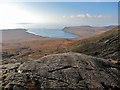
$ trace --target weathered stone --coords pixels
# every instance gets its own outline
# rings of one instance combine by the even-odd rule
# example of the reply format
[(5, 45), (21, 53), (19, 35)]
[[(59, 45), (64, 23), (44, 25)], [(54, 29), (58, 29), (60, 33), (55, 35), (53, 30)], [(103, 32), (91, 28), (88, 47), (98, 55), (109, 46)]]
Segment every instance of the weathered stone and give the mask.
[[(115, 67), (109, 60), (105, 59), (98, 58), (82, 54), (76, 53), (74, 53), (70, 52), (72, 53), (68, 53), (49, 55), (44, 57), (38, 60), (33, 60), (27, 61), (20, 65), (18, 69), (19, 73), (15, 72), (13, 73), (9, 73), (9, 74), (5, 79), (5, 81), (7, 81), (13, 85), (12, 87), (13, 89), (11, 90), (21, 90), (19, 89), (24, 86), (27, 90), (39, 90), (43, 89), (44, 90), (50, 88), (54, 89), (67, 90), (76, 89), (74, 90), (81, 89), (86, 89), (84, 90), (91, 89), (98, 89), (102, 90), (109, 89), (120, 89), (120, 72), (119, 68)], [(24, 90), (24, 89), (20, 89), (22, 90)]]
[(118, 69), (114, 70), (110, 67), (112, 67), (111, 63), (107, 60), (90, 56), (85, 55), (76, 53), (66, 53), (62, 54), (52, 55), (46, 56), (44, 57), (39, 60), (35, 61), (27, 62), (23, 64), (19, 67), (19, 70), (23, 71), (27, 71), (23, 73), (32, 72), (32, 74), (36, 74), (41, 77), (40, 81), (41, 83), (41, 87), (48, 88), (59, 88), (63, 87), (74, 88), (98, 88), (103, 89), (107, 87), (113, 89), (117, 87), (118, 88), (120, 88), (120, 81), (119, 83), (120, 78), (120, 76), (119, 78), (120, 73)]
[(21, 86), (14, 85), (13, 88), (13, 90), (25, 90), (25, 88), (23, 87), (19, 87)]

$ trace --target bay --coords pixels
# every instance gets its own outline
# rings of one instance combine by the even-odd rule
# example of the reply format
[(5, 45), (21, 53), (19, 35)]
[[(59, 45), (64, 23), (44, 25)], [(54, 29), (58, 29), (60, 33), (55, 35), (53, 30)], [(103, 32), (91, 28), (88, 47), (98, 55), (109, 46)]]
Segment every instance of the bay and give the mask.
[(41, 36), (45, 37), (56, 38), (74, 38), (79, 37), (77, 35), (66, 32), (64, 30), (60, 29), (48, 29), (34, 28), (30, 28), (26, 31), (29, 33), (30, 33)]
[(26, 32), (41, 36), (45, 37), (54, 38), (74, 38), (79, 37), (77, 35), (70, 33), (64, 31), (63, 28), (66, 26), (62, 25), (56, 25), (52, 24), (54, 25), (50, 24), (42, 24), (36, 23), (38, 24), (30, 23), (20, 23), (16, 24), (8, 24), (0, 27), (0, 30), (5, 29), (15, 29), (19, 28), (23, 29), (27, 29), (27, 31)]

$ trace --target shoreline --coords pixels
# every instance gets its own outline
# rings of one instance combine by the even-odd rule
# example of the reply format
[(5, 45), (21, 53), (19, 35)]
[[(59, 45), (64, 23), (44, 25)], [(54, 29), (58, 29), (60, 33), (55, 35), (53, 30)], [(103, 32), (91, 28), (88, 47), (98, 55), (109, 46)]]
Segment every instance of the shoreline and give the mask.
[(60, 40), (76, 40), (81, 38), (76, 37), (78, 38), (59, 38), (55, 37), (57, 38), (53, 37), (46, 37), (38, 35), (28, 32), (28, 29), (5, 29), (0, 31), (2, 31), (2, 43), (17, 43), (21, 42), (19, 43), (24, 42), (29, 42), (39, 40), (37, 41), (41, 41), (44, 42), (42, 41), (53, 40), (57, 40), (60, 42), (62, 41), (59, 41)]
[(58, 39), (72, 39), (79, 38), (79, 35), (69, 32), (64, 31), (64, 29), (61, 29), (61, 31), (62, 31), (69, 34), (75, 35), (76, 37), (67, 38), (63, 37), (54, 37), (44, 36), (38, 35), (33, 32), (31, 32), (28, 30), (25, 31), (30, 34), (31, 34), (45, 38), (51, 38), (55, 39), (53, 38)]
[(46, 37), (45, 36), (41, 36), (33, 33), (31, 32), (29, 32), (29, 30), (24, 31), (29, 34), (31, 34), (37, 36), (44, 38), (46, 38), (50, 38), (46, 36)]
[(66, 29), (65, 31), (64, 27), (62, 30), (67, 33), (68, 33), (78, 36), (75, 38), (79, 38), (80, 36), (80, 35), (73, 32), (71, 32)]
[(60, 30), (62, 31), (69, 34), (75, 35), (75, 37), (52, 37), (39, 35), (33, 32), (30, 32), (29, 29), (20, 28), (16, 28), (14, 29), (3, 29), (0, 31), (6, 32), (7, 31), (11, 31), (11, 32), (19, 30), (17, 31), (25, 31), (23, 32), (30, 34), (28, 35), (32, 35), (44, 38), (49, 38), (62, 39), (72, 39), (79, 38), (79, 35), (76, 34), (71, 32), (68, 32), (63, 29)]
[[(24, 37), (29, 38), (34, 38), (32, 39), (37, 38), (42, 38), (57, 39), (74, 39), (78, 38), (82, 39), (87, 38), (94, 36), (95, 36), (109, 30), (109, 28), (103, 27), (95, 27), (81, 26), (77, 26), (71, 27), (73, 26), (69, 27), (65, 27), (62, 29), (60, 30), (66, 33), (66, 35), (68, 34), (67, 33), (75, 36), (69, 36), (71, 37), (68, 36), (69, 37), (64, 36), (60, 36), (60, 38), (58, 35), (58, 37), (54, 35), (49, 36), (49, 33), (47, 37), (47, 33), (44, 37), (44, 33), (42, 37), (42, 33), (41, 35), (36, 33), (37, 32), (31, 31), (28, 29), (23, 28), (9, 29), (2, 29), (1, 31), (5, 32), (8, 31), (9, 33), (12, 32), (14, 33), (15, 31), (16, 37), (14, 34), (10, 36), (8, 35), (10, 38), (13, 37), (13, 35), (15, 39), (15, 36), (17, 39), (18, 36), (21, 37), (20, 40), (23, 36), (24, 39)], [(4, 38), (4, 33), (3, 36)], [(19, 34), (20, 32), (20, 36)], [(8, 39), (9, 41), (9, 38)]]
[(12, 42), (17, 42), (31, 39), (42, 39), (47, 37), (44, 37), (40, 36), (30, 33), (26, 32), (27, 30), (28, 29), (23, 29), (19, 28), (21, 29), (5, 29), (1, 30), (2, 32), (2, 43), (4, 43), (9, 42), (7, 43)]
[(114, 28), (114, 26), (112, 27), (98, 27), (84, 26), (72, 26), (74, 27), (70, 26), (72, 27), (64, 27), (63, 30), (65, 32), (73, 34), (77, 36), (78, 36), (78, 38), (84, 39), (88, 38), (101, 34)]
[[(37, 36), (42, 37), (44, 36), (37, 35), (29, 32), (28, 31), (30, 30), (26, 29), (20, 28), (17, 28), (13, 29), (3, 29), (0, 31), (4, 31), (2, 32), (10, 30), (9, 31), (11, 30), (14, 31), (14, 30), (17, 31), (18, 30), (25, 31), (25, 33), (26, 33)], [(45, 38), (46, 38), (46, 37), (45, 36)]]

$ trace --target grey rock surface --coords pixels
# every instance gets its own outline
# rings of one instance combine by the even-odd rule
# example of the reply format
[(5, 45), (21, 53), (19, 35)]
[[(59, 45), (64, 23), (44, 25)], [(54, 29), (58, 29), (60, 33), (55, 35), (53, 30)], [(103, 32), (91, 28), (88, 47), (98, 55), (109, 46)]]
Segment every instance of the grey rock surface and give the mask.
[(109, 62), (109, 60), (105, 59), (98, 58), (82, 54), (76, 53), (74, 53), (70, 52), (72, 53), (68, 53), (49, 55), (44, 57), (38, 60), (33, 60), (27, 61), (20, 65), (17, 70), (19, 72), (12, 72), (8, 73), (4, 79), (4, 83), (3, 83), (5, 87), (8, 83), (9, 84), (8, 86), (13, 88), (10, 90), (21, 90), (18, 88), (22, 88), (22, 90), (40, 90), (44, 88), (61, 89), (72, 89), (74, 90), (83, 89), (87, 90), (92, 89), (97, 89), (101, 90), (112, 89), (110, 90), (120, 89), (120, 69), (116, 67)]

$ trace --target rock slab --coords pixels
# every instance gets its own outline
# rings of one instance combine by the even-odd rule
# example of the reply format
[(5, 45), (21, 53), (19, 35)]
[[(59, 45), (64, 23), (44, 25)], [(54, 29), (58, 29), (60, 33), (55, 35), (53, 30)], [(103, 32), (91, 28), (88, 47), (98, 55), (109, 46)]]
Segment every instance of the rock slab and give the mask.
[[(72, 53), (68, 53), (49, 55), (44, 57), (38, 60), (32, 60), (25, 62), (19, 66), (17, 70), (19, 72), (10, 72), (3, 81), (4, 81), (5, 88), (12, 88), (9, 90), (44, 90), (50, 88), (57, 90), (59, 89), (62, 90), (71, 90), (86, 89), (84, 90), (95, 89), (104, 90), (109, 89), (113, 90), (120, 89), (120, 69), (116, 67), (113, 66), (112, 63), (109, 62), (109, 60), (105, 59), (98, 58), (82, 54), (76, 53), (74, 53), (70, 52)], [(3, 90), (5, 89), (0, 89)]]

